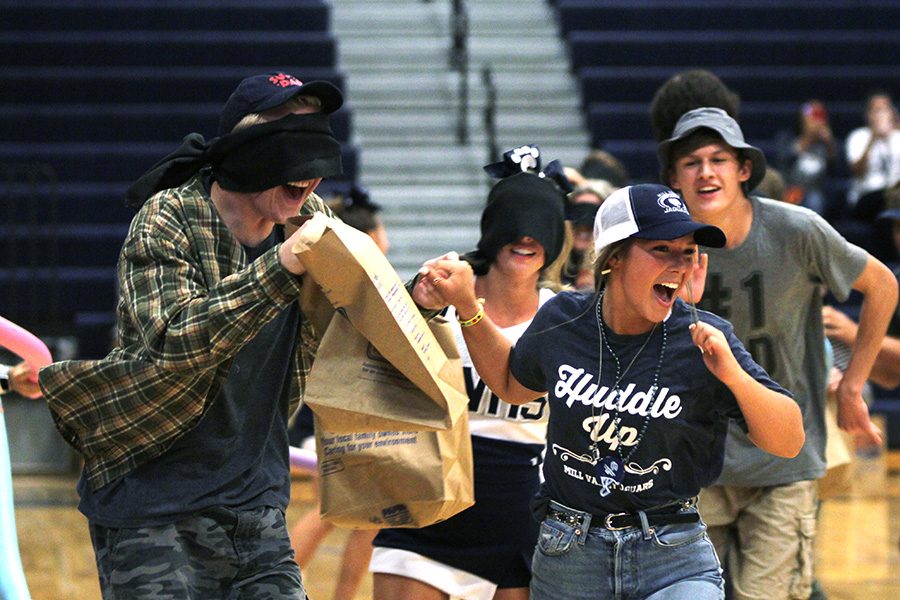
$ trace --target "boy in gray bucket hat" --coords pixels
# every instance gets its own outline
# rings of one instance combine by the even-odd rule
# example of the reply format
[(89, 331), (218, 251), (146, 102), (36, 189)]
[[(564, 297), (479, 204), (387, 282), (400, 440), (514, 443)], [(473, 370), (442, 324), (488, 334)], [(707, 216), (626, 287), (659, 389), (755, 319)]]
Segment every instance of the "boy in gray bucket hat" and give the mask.
[(700, 130), (707, 129), (716, 134), (741, 157), (751, 161), (751, 173), (746, 186), (749, 190), (753, 190), (765, 176), (767, 165), (764, 154), (760, 149), (745, 142), (742, 130), (735, 120), (720, 108), (703, 107), (689, 111), (679, 119), (673, 132), (672, 137), (659, 143), (657, 150), (658, 157), (662, 166), (661, 179), (664, 183), (667, 179), (665, 172), (671, 162), (672, 147), (680, 141), (685, 139)]
[(787, 460), (760, 452), (734, 422), (729, 428), (723, 469), (717, 484), (702, 491), (699, 504), (710, 536), (723, 563), (729, 566), (735, 599), (780, 599), (807, 598), (810, 593), (817, 504), (816, 480), (825, 474), (825, 406), (827, 377), (822, 317), (822, 285), (843, 301), (854, 288), (864, 295), (858, 340), (837, 394), (840, 427), (880, 445), (881, 433), (871, 421), (860, 392), (870, 372), (897, 299), (897, 282), (888, 268), (859, 247), (850, 244), (814, 211), (748, 194), (765, 175), (766, 163), (762, 151), (746, 142), (739, 124), (720, 108), (698, 108), (681, 115), (671, 137), (658, 145), (662, 181), (681, 194), (695, 220), (719, 227), (727, 237), (726, 248), (708, 248), (708, 271), (700, 307), (730, 320), (739, 339), (773, 378), (792, 392), (803, 414), (806, 443), (797, 458)]

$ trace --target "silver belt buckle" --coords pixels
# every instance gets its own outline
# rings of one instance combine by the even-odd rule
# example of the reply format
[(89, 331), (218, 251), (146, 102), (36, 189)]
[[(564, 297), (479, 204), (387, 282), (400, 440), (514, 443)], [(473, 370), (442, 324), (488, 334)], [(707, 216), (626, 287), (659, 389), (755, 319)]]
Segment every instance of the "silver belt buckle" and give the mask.
[(608, 530), (612, 530), (614, 531), (627, 529), (631, 526), (617, 527), (612, 525), (612, 519), (616, 517), (625, 516), (629, 516), (629, 513), (625, 512), (620, 512), (622, 513), (608, 514), (605, 518), (604, 525)]

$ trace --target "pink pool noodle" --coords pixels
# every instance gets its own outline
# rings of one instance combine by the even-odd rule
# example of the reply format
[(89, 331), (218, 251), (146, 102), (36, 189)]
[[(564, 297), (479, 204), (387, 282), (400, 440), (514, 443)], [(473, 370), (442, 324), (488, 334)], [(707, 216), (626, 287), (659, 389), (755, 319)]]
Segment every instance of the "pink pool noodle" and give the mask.
[[(30, 595), (22, 566), (18, 547), (13, 502), (13, 492), (11, 478), (11, 469), (4, 415), (0, 403), (0, 519), (4, 523), (3, 534), (0, 538), (0, 597), (9, 600), (30, 600)], [(7, 319), (0, 317), (0, 346), (5, 347), (26, 361), (36, 373), (38, 369), (52, 362), (51, 354), (45, 344), (34, 335)]]

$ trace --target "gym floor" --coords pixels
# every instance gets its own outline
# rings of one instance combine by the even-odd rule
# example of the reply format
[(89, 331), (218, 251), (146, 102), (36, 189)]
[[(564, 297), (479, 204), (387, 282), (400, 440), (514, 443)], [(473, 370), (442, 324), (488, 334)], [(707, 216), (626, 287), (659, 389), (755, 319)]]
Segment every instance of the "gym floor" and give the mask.
[[(830, 600), (892, 600), (900, 598), (900, 451), (893, 451), (876, 457), (860, 457), (856, 463), (851, 486), (846, 492), (823, 502), (817, 545), (817, 576)], [(93, 555), (85, 518), (76, 510), (75, 475), (18, 475), (13, 478), (21, 557), (33, 600), (100, 600)], [(335, 530), (324, 542), (303, 576), (311, 597), (320, 600), (331, 598), (346, 531)], [(288, 520), (291, 525), (314, 504), (314, 492), (308, 476), (294, 476), (291, 505), (288, 511)], [(366, 577), (355, 597), (347, 600), (365, 600), (371, 598), (371, 577)]]

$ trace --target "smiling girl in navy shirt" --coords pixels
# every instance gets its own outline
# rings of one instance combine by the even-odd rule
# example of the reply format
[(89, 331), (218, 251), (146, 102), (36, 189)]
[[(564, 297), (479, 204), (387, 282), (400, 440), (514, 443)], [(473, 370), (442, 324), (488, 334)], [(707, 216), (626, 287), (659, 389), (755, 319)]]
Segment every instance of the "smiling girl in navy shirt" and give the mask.
[(513, 349), (482, 310), (472, 291), (471, 270), (464, 262), (445, 260), (425, 265), (419, 283), (456, 307), (473, 363), (489, 387), (510, 403), (525, 403), (547, 393), (550, 411), (543, 485), (533, 504), (542, 528), (532, 564), (531, 598), (560, 600), (606, 597), (641, 598), (723, 598), (721, 568), (694, 503), (700, 488), (713, 482), (721, 469), (728, 418), (736, 419), (760, 448), (783, 458), (796, 455), (804, 441), (800, 411), (788, 393), (770, 378), (735, 337), (728, 322), (682, 301), (678, 294), (692, 283), (698, 245), (722, 247), (726, 240), (720, 229), (693, 221), (678, 195), (665, 186), (646, 184), (619, 189), (603, 203), (595, 221), (597, 291), (589, 293), (562, 292), (545, 304)]

